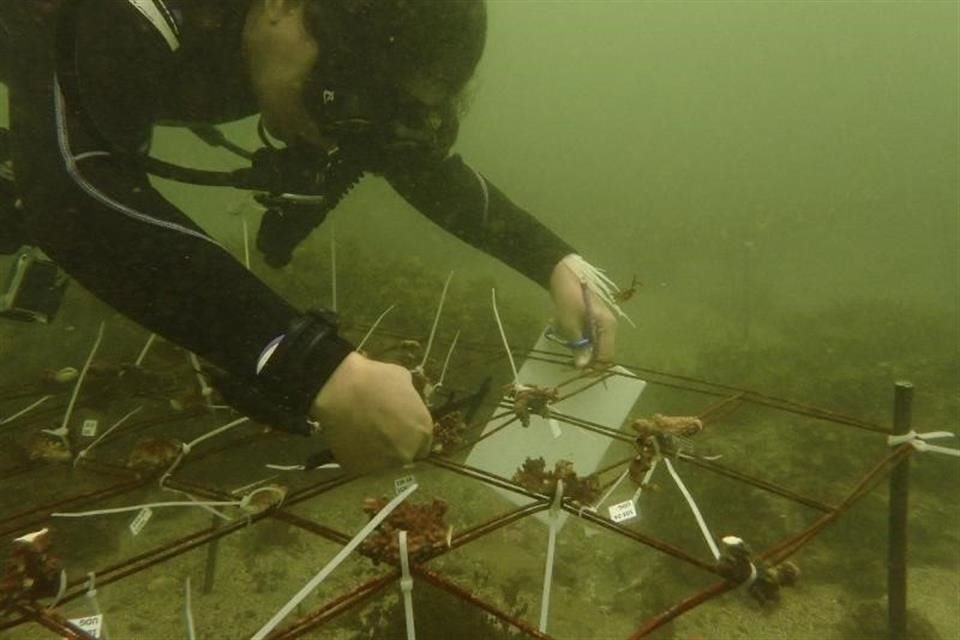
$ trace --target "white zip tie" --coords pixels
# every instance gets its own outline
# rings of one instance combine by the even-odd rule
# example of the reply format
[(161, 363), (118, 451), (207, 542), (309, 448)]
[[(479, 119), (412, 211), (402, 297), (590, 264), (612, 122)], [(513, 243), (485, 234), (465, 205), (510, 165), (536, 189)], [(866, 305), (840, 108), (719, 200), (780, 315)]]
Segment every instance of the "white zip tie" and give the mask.
[[(307, 468), (305, 464), (291, 465), (265, 464), (265, 468), (273, 470), (286, 472), (307, 471)], [(341, 465), (338, 463), (326, 463), (309, 469), (310, 471), (317, 470), (324, 470), (341, 469)]]
[(548, 516), (549, 520), (548, 540), (541, 605), (539, 624), (540, 633), (546, 633), (549, 614), (553, 571), (556, 547), (556, 540), (560, 525), (560, 519), (564, 489), (563, 480), (558, 480), (555, 492)]
[(418, 367), (414, 370), (423, 372), (428, 359), (429, 354), (431, 350), (443, 308), (448, 289), (454, 273), (452, 270), (448, 276), (444, 284), (439, 302), (422, 360)]
[(952, 432), (942, 431), (938, 431), (919, 434), (916, 431), (912, 430), (905, 434), (888, 436), (887, 441), (889, 446), (894, 447), (904, 444), (910, 444), (916, 451), (938, 453), (956, 457), (960, 457), (960, 449), (951, 448), (929, 444), (927, 440), (946, 438), (956, 436)]
[(4, 425), (26, 414), (53, 397), (52, 395), (46, 395), (32, 403), (23, 409), (1, 420), (0, 421), (0, 425)]
[(716, 560), (720, 559), (721, 555), (716, 543), (713, 538), (701, 513), (692, 496), (676, 471), (668, 458), (662, 458), (667, 467), (674, 481), (686, 499), (690, 508), (696, 519), (705, 540)]
[(207, 433), (202, 435), (188, 443), (181, 443), (180, 448), (180, 452), (174, 461), (161, 476), (158, 483), (160, 487), (164, 487), (166, 481), (179, 466), (183, 459), (191, 452), (193, 447), (206, 440), (216, 436), (224, 432), (248, 421), (248, 417), (241, 417), (223, 425)]
[(418, 488), (418, 484), (413, 484), (395, 497), (363, 527), (338, 554), (296, 594), (258, 631), (252, 636), (251, 640), (262, 640), (274, 630), (286, 616), (338, 567), (364, 540), (377, 527), (411, 494)]
[(592, 265), (578, 254), (571, 254), (563, 259), (563, 263), (583, 282), (587, 284), (588, 288), (600, 298), (605, 305), (635, 328), (635, 324), (632, 320), (622, 309), (616, 300), (616, 294), (622, 290), (605, 273), (605, 271)]
[(400, 585), (403, 597), (407, 640), (415, 640), (416, 636), (412, 594), (413, 588), (413, 580), (410, 572), (409, 563), (409, 557), (407, 539), (407, 533), (404, 529), (398, 532), (400, 557), (401, 563), (401, 576)]
[(300, 464), (298, 465), (288, 465), (266, 464), (265, 467), (271, 470), (287, 472), (300, 471), (305, 471), (306, 469), (305, 465)]
[(56, 608), (65, 594), (67, 587), (67, 574), (65, 569), (61, 569), (59, 577), (59, 586), (58, 591), (49, 607), (51, 610)]
[(49, 517), (60, 518), (74, 518), (89, 517), (101, 515), (109, 515), (134, 511), (139, 511), (145, 508), (184, 507), (238, 506), (242, 506), (243, 500), (227, 501), (171, 501), (134, 505), (129, 506), (82, 512), (59, 512), (51, 513)]
[(505, 348), (514, 378), (514, 386), (519, 387), (520, 385), (518, 373), (509, 344), (506, 337), (504, 328), (498, 312), (496, 298), (496, 290), (492, 288), (491, 293), (492, 306), (499, 331)]
[(204, 399), (208, 407), (212, 408), (211, 398), (214, 390), (209, 384), (203, 373), (199, 359), (192, 351), (188, 356), (200, 387), (201, 395)]
[(105, 619), (103, 615), (97, 599), (97, 591), (95, 581), (95, 572), (88, 572), (88, 587), (85, 596), (89, 600), (95, 616), (101, 616), (101, 625), (99, 637), (103, 640), (109, 640), (109, 634), (106, 625)]
[(435, 386), (434, 389), (442, 387), (444, 382), (445, 378), (451, 358), (458, 341), (460, 334), (460, 330), (458, 330), (455, 335), (448, 349), (438, 381)]
[(191, 593), (191, 582), (189, 576), (185, 578), (185, 597), (184, 616), (186, 624), (188, 640), (196, 640), (196, 634), (192, 610)]
[(249, 421), (249, 418), (245, 417), (241, 417), (219, 427), (205, 434), (200, 436), (187, 444), (183, 445), (187, 453), (194, 447), (200, 443), (208, 439), (216, 436), (239, 425)]
[(254, 481), (234, 489), (229, 492), (232, 495), (237, 495), (242, 494), (247, 491), (275, 480), (278, 476), (274, 475)]
[(354, 351), (360, 352), (365, 344), (377, 328), (383, 319), (395, 308), (396, 304), (394, 303), (389, 306), (385, 311), (381, 313), (356, 347)]
[(96, 439), (92, 443), (82, 450), (78, 452), (74, 460), (74, 466), (76, 467), (80, 460), (86, 456), (89, 452), (107, 436), (134, 415), (143, 409), (143, 405), (140, 405), (123, 416), (106, 430)]
[(244, 264), (246, 269), (250, 272), (251, 268), (249, 245), (249, 236), (248, 225), (245, 214), (241, 212), (240, 216), (241, 220), (243, 245)]
[(57, 429), (43, 429), (42, 432), (52, 435), (60, 439), (69, 449), (69, 429), (68, 424), (81, 386), (85, 378), (94, 357), (98, 349), (102, 339), (105, 325), (101, 322), (98, 329), (98, 333), (90, 352), (81, 370), (77, 379), (69, 402), (63, 418), (61, 426)]
[(580, 511), (587, 510), (594, 512), (598, 511), (602, 505), (613, 493), (620, 485), (629, 474), (629, 468), (623, 472), (615, 482), (600, 498), (595, 504), (584, 509)]
[(647, 486), (653, 474), (656, 469), (661, 458), (659, 455), (659, 448), (655, 443), (654, 447), (657, 447), (657, 457), (653, 459), (651, 466), (646, 472), (640, 485), (633, 495), (632, 500), (636, 503), (642, 493), (645, 486)]
[(151, 347), (157, 336), (155, 333), (151, 333), (148, 337), (135, 362), (135, 366), (140, 367)]

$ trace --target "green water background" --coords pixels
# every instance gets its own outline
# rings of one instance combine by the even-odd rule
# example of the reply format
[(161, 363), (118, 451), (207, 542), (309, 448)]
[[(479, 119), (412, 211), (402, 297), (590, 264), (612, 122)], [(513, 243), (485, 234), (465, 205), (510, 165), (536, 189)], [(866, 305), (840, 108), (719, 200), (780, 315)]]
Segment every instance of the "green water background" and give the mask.
[[(628, 308), (639, 328), (622, 330), (618, 356), (625, 362), (700, 376), (887, 421), (894, 379), (911, 378), (918, 384), (917, 428), (956, 430), (960, 397), (960, 2), (629, 2), (491, 1), (489, 41), (457, 147), (470, 163), (625, 285), (635, 273), (643, 285)], [(377, 179), (368, 178), (331, 217), (340, 243), (354, 243), (386, 263), (411, 255), (440, 278), (453, 267), (467, 279), (490, 279), (513, 300), (505, 314), (538, 322), (549, 314), (548, 299), (538, 288), (430, 226)], [(223, 213), (245, 201), (237, 192), (163, 184), (164, 191), (216, 236), (237, 247), (240, 235), (236, 218)], [(920, 527), (939, 553), (921, 552), (922, 563), (960, 572), (956, 510), (932, 509)], [(161, 156), (204, 166), (233, 166), (233, 160), (180, 132), (164, 129), (154, 151)], [(960, 478), (953, 462), (923, 457), (915, 479), (921, 491), (946, 501)], [(851, 546), (882, 523), (882, 510), (838, 533), (833, 543)], [(362, 288), (339, 291), (343, 310), (369, 307)], [(327, 274), (301, 271), (297, 276), (326, 301)], [(256, 139), (251, 120), (226, 127), (236, 139), (252, 147)], [(303, 251), (326, 253), (328, 232), (322, 228)], [(956, 592), (943, 600), (958, 610)], [(882, 566), (864, 573), (882, 579)], [(282, 287), (283, 274), (267, 275)]]

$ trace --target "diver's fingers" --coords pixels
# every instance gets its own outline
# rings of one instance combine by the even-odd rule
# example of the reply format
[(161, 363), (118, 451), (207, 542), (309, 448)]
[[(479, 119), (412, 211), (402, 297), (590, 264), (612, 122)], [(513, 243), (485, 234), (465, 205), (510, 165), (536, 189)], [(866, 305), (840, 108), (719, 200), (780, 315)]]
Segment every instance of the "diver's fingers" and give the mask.
[(617, 320), (607, 309), (603, 309), (603, 312), (598, 312), (595, 319), (594, 338), (595, 342), (593, 358), (593, 362), (597, 364), (608, 364), (613, 362), (615, 358), (615, 347), (617, 331)]

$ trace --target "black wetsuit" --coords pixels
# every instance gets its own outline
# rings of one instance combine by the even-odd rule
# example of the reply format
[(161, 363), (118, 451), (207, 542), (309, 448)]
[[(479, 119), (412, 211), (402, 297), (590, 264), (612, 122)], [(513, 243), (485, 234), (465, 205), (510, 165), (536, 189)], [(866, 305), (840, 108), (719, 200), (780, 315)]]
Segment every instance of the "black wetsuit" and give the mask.
[[(81, 124), (55, 84), (53, 15), (45, 15), (59, 0), (0, 0), (4, 60), (0, 65), (10, 91), (14, 162), (18, 188), (29, 212), (28, 226), (32, 239), (87, 289), (143, 326), (187, 348), (237, 376), (250, 378), (266, 345), (284, 332), (299, 312), (269, 288), (152, 187), (141, 167), (104, 150)], [(128, 0), (88, 0), (77, 24), (77, 62), (85, 107), (106, 137), (128, 149), (146, 149), (155, 123), (220, 123), (255, 114), (257, 107), (249, 86), (241, 50), (241, 30), (249, 4), (246, 0), (138, 0), (159, 10), (177, 37), (176, 46)], [(398, 193), (438, 225), (546, 287), (553, 265), (572, 249), (455, 156), (385, 175)]]

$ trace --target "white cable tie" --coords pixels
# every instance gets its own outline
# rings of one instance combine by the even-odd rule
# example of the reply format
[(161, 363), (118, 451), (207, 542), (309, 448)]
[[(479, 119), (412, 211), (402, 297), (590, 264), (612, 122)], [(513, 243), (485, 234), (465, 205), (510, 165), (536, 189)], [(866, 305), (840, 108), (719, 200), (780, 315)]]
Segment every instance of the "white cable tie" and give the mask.
[(548, 542), (546, 556), (539, 623), (538, 629), (542, 633), (546, 633), (549, 614), (556, 547), (556, 542), (561, 520), (562, 504), (564, 493), (564, 484), (562, 480), (558, 480), (548, 515), (549, 520), (548, 529)]
[(280, 623), (303, 600), (337, 567), (355, 550), (372, 531), (376, 528), (411, 494), (418, 488), (418, 484), (413, 484), (397, 496), (381, 509), (330, 561), (259, 630), (252, 636), (251, 640), (264, 640)]
[(591, 264), (578, 254), (570, 254), (561, 261), (582, 281), (586, 283), (589, 289), (612, 311), (633, 327), (637, 326), (622, 309), (617, 300), (617, 296), (622, 290), (606, 275), (605, 271)]
[(889, 446), (894, 447), (904, 444), (910, 444), (916, 451), (939, 453), (956, 457), (960, 457), (960, 449), (951, 448), (929, 444), (928, 440), (947, 438), (956, 436), (952, 432), (940, 431), (921, 433), (912, 430), (905, 434), (888, 436), (887, 441)]
[(185, 579), (184, 587), (185, 591), (185, 600), (183, 613), (187, 631), (188, 640), (196, 640), (196, 635), (195, 626), (192, 608), (191, 583), (189, 575)]
[(659, 453), (659, 449), (654, 440), (654, 445), (657, 449), (657, 455), (653, 460), (650, 467), (645, 474), (641, 482), (632, 497), (632, 501), (636, 503), (640, 497), (645, 487), (649, 485), (650, 480), (658, 465), (661, 458)]
[(95, 585), (95, 572), (88, 572), (88, 585), (87, 590), (85, 594), (87, 598), (96, 598), (97, 592)]
[(748, 590), (755, 582), (758, 576), (758, 572), (756, 566), (751, 560), (749, 563), (750, 569), (750, 575), (747, 580), (745, 580), (741, 587)]
[(715, 541), (693, 497), (674, 468), (669, 458), (662, 458), (675, 483), (687, 501), (688, 505), (696, 520), (703, 537), (715, 559), (720, 560), (720, 553)]
[(587, 507), (581, 507), (578, 512), (578, 515), (582, 515), (584, 510), (588, 510), (594, 512), (598, 512), (599, 508), (613, 493), (620, 485), (629, 474), (629, 468), (623, 472), (615, 482), (601, 497), (595, 504)]
[(271, 470), (288, 472), (299, 471), (305, 471), (306, 469), (305, 465), (286, 465), (270, 464), (266, 464), (265, 467)]
[(416, 635), (415, 630), (415, 621), (412, 596), (413, 586), (413, 580), (410, 572), (408, 542), (407, 537), (407, 531), (401, 529), (398, 533), (398, 537), (401, 566), (401, 576), (400, 585), (404, 603), (404, 608), (407, 640), (415, 640)]
[(61, 569), (59, 576), (59, 584), (58, 591), (48, 608), (52, 610), (56, 608), (65, 594), (67, 587), (67, 574), (65, 569)]

